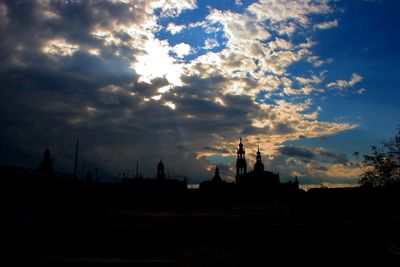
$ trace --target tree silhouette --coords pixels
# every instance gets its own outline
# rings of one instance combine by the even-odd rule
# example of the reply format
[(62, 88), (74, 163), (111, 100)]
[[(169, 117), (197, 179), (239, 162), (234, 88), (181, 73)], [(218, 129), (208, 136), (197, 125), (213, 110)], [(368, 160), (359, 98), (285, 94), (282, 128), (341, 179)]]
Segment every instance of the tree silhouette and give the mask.
[[(361, 175), (360, 183), (363, 185), (382, 186), (389, 186), (395, 183), (400, 183), (400, 127), (399, 127), (396, 134), (387, 142), (383, 143), (382, 147), (378, 147), (374, 146), (371, 149), (371, 155), (363, 155), (364, 158), (360, 165), (363, 172)], [(357, 155), (359, 154), (355, 153)]]

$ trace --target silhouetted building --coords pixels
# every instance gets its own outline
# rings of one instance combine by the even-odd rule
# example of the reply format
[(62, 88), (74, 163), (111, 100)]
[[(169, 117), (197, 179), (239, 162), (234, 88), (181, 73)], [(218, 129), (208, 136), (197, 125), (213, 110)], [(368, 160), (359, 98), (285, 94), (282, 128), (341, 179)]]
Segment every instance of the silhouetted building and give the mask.
[(238, 184), (240, 184), (242, 179), (244, 178), (247, 173), (247, 163), (245, 157), (245, 151), (243, 147), (242, 140), (240, 137), (239, 149), (237, 151), (236, 173), (236, 177), (235, 175), (237, 185)]
[(256, 159), (256, 162), (254, 166), (254, 172), (259, 173), (263, 173), (264, 171), (264, 165), (261, 160), (261, 154), (259, 150), (259, 145), (258, 148)]
[(245, 151), (243, 143), (241, 137), (240, 139), (239, 147), (237, 151), (236, 172), (236, 184), (239, 190), (243, 192), (252, 193), (256, 192), (269, 194), (272, 196), (281, 193), (295, 192), (295, 191), (299, 190), (299, 185), (298, 181), (296, 177), (294, 182), (290, 181), (287, 183), (281, 183), (280, 180), (279, 174), (271, 171), (266, 171), (263, 163), (261, 153), (259, 147), (258, 148), (256, 156), (256, 161), (254, 165), (254, 169), (247, 173), (247, 165), (245, 157)]
[(156, 178), (159, 180), (164, 180), (165, 178), (164, 169), (164, 165), (161, 159), (160, 160), (160, 161), (157, 166), (157, 174)]
[(199, 189), (202, 191), (218, 193), (227, 192), (228, 190), (233, 191), (234, 189), (234, 184), (232, 183), (228, 183), (222, 180), (221, 176), (220, 178), (219, 169), (216, 165), (214, 177), (209, 181), (203, 181), (200, 185)]
[(157, 170), (156, 179), (147, 178), (141, 179), (134, 179), (127, 176), (122, 177), (121, 182), (122, 183), (130, 187), (130, 189), (141, 194), (152, 193), (159, 194), (174, 193), (183, 192), (187, 190), (187, 185), (186, 181), (181, 181), (181, 180), (165, 178), (164, 169), (164, 165), (161, 159), (157, 166)]
[(221, 183), (222, 181), (222, 180), (219, 174), (219, 169), (217, 164), (215, 171), (215, 174), (212, 180), (214, 183)]

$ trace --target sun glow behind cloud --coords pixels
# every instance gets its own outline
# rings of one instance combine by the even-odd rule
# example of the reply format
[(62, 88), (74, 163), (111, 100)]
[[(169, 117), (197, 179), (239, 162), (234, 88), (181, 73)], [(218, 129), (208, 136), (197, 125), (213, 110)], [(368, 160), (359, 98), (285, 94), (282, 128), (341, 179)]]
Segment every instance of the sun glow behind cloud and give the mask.
[(79, 45), (77, 45), (69, 43), (64, 39), (54, 39), (47, 41), (43, 48), (42, 49), (44, 53), (53, 55), (62, 56), (70, 56), (74, 54), (79, 48)]
[(169, 55), (170, 49), (167, 42), (154, 39), (146, 42), (144, 46), (145, 54), (137, 57), (137, 62), (132, 65), (132, 69), (140, 76), (139, 82), (144, 82), (151, 83), (151, 80), (157, 78), (161, 77), (165, 77), (171, 84), (176, 85), (182, 85), (180, 78), (182, 71), (182, 65), (176, 62), (174, 58)]

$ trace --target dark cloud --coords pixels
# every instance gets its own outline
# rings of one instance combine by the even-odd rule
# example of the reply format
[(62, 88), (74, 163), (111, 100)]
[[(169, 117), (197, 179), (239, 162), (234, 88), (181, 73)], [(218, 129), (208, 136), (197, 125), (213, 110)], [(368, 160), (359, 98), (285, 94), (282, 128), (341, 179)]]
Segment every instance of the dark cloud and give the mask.
[[(79, 135), (81, 147), (80, 157), (85, 159), (88, 168), (99, 165), (104, 175), (116, 175), (120, 170), (132, 168), (138, 158), (144, 175), (151, 176), (159, 158), (163, 158), (171, 174), (197, 174), (196, 178), (205, 178), (209, 176), (203, 167), (207, 162), (196, 158), (196, 146), (192, 147), (190, 131), (201, 132), (201, 126), (192, 129), (185, 124), (184, 115), (173, 111), (159, 102), (152, 100), (144, 103), (144, 99), (154, 96), (159, 88), (169, 84), (165, 78), (152, 79), (151, 84), (139, 83), (137, 74), (129, 68), (138, 50), (123, 44), (107, 46), (103, 42), (90, 33), (97, 27), (108, 28), (120, 26), (126, 23), (133, 25), (142, 21), (147, 14), (138, 8), (130, 13), (128, 5), (103, 1), (86, 1), (78, 2), (52, 1), (49, 5), (43, 6), (37, 1), (4, 1), (1, 6), (6, 7), (7, 25), (1, 28), (1, 37), (0, 48), (4, 57), (0, 63), (1, 105), (0, 136), (2, 148), (2, 162), (25, 165), (35, 168), (45, 147), (49, 146), (56, 160), (56, 169), (69, 172), (72, 170), (73, 154), (75, 139)], [(69, 56), (50, 55), (43, 53), (42, 49), (46, 42), (55, 38), (60, 38), (80, 46), (80, 50)], [(181, 103), (182, 109), (195, 113), (200, 113), (201, 103), (187, 101)], [(99, 55), (90, 55), (85, 48), (99, 48)], [(130, 36), (122, 33), (116, 35), (122, 42), (130, 40)], [(46, 12), (53, 14), (55, 18), (46, 18)], [(120, 51), (120, 56), (115, 56), (114, 51)]]
[(308, 159), (313, 159), (315, 156), (314, 152), (309, 149), (305, 147), (283, 146), (285, 147), (282, 147), (278, 148), (278, 153), (288, 156), (293, 157), (298, 157)]
[[(185, 74), (181, 76), (182, 86), (176, 86), (156, 101), (153, 97), (159, 94), (158, 89), (171, 84), (166, 77), (155, 78), (148, 83), (140, 82), (140, 75), (131, 67), (138, 57), (144, 55), (143, 44), (150, 36), (138, 33), (133, 36), (120, 29), (127, 26), (138, 29), (153, 15), (145, 10), (146, 1), (138, 1), (135, 5), (114, 1), (29, 1), (0, 1), (0, 87), (1, 91), (0, 126), (1, 163), (17, 164), (36, 168), (44, 149), (48, 146), (55, 160), (58, 171), (72, 172), (75, 141), (78, 135), (80, 140), (80, 157), (89, 169), (99, 165), (101, 177), (114, 176), (124, 170), (133, 173), (137, 159), (143, 176), (154, 176), (158, 160), (162, 158), (169, 173), (173, 176), (188, 175), (192, 182), (211, 178), (213, 171), (205, 171), (210, 164), (199, 152), (222, 154), (234, 153), (236, 145), (226, 145), (241, 136), (268, 135), (296, 135), (296, 124), (280, 120), (274, 107), (261, 109), (251, 96), (226, 94), (226, 87), (232, 80), (217, 71), (205, 77), (201, 73), (193, 74), (205, 65), (199, 64), (194, 66), (191, 75)], [(301, 164), (311, 163), (321, 169), (323, 165), (315, 162), (346, 163), (347, 157), (342, 153), (294, 147), (279, 147), (280, 156), (268, 167), (289, 177), (292, 171), (305, 169)], [(44, 51), (50, 41), (59, 40), (77, 47), (73, 52), (65, 53)], [(241, 83), (247, 91), (260, 85), (254, 78), (231, 78)], [(117, 41), (109, 41), (92, 33), (97, 30), (113, 31), (113, 36)], [(241, 66), (239, 59), (232, 54), (225, 59), (230, 67)], [(221, 173), (227, 177), (232, 175), (232, 165), (220, 165)], [(269, 126), (253, 127), (253, 119), (273, 121)], [(286, 164), (287, 157), (301, 158), (301, 163)], [(170, 102), (176, 106), (175, 111), (164, 104)]]
[(321, 159), (327, 161), (327, 162), (344, 164), (348, 162), (349, 160), (347, 156), (347, 155), (342, 152), (329, 151), (324, 149), (317, 149), (316, 152)]

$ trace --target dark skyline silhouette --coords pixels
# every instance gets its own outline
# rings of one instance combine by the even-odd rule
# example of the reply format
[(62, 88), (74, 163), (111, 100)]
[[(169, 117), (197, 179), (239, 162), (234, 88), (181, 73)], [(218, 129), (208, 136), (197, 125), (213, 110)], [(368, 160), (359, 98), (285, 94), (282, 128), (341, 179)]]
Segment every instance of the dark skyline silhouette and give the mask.
[[(356, 188), (315, 188), (305, 191), (300, 189), (297, 177), (292, 181), (281, 183), (278, 174), (264, 170), (260, 151), (257, 152), (257, 161), (250, 172), (238, 171), (238, 182), (226, 182), (220, 175), (217, 165), (214, 176), (201, 183), (199, 189), (188, 189), (187, 179), (181, 180), (165, 177), (162, 160), (155, 167), (155, 178), (146, 178), (136, 175), (123, 177), (118, 183), (101, 182), (88, 170), (82, 180), (71, 174), (60, 173), (53, 169), (51, 152), (47, 147), (37, 170), (18, 167), (0, 165), (0, 176), (2, 183), (3, 210), (2, 230), (7, 244), (5, 260), (20, 264), (58, 263), (103, 264), (133, 263), (140, 266), (156, 263), (162, 266), (179, 266), (183, 264), (205, 264), (213, 266), (247, 266), (251, 264), (320, 264), (330, 257), (330, 264), (370, 264), (382, 266), (394, 266), (400, 262), (398, 247), (400, 235), (398, 206), (400, 202), (400, 186), (376, 187), (363, 186)], [(240, 139), (237, 160), (243, 163), (244, 145)]]

